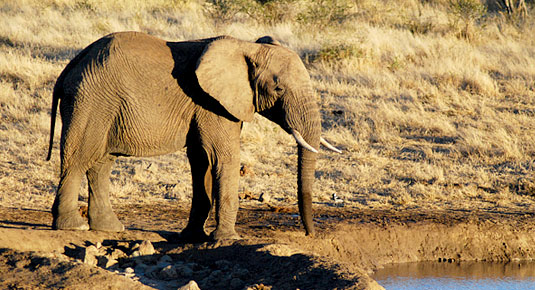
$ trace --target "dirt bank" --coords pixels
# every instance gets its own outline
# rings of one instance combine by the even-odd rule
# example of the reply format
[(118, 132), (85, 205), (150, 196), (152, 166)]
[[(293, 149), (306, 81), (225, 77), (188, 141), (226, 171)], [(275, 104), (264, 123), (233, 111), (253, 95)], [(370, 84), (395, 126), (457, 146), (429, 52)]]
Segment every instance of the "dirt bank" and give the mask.
[(245, 239), (237, 242), (189, 245), (171, 243), (166, 240), (185, 225), (188, 209), (169, 203), (119, 205), (117, 212), (129, 230), (121, 233), (50, 231), (51, 214), (45, 210), (13, 208), (0, 208), (0, 288), (19, 289), (41, 288), (105, 289), (137, 288), (176, 289), (193, 280), (203, 289), (381, 289), (367, 274), (388, 263), (423, 261), (460, 261), (477, 260), (504, 261), (535, 258), (535, 213), (495, 211), (470, 212), (466, 211), (427, 211), (419, 209), (391, 210), (363, 210), (327, 207), (316, 208), (316, 216), (319, 232), (315, 237), (304, 237), (295, 209), (243, 204), (239, 215), (238, 230)]

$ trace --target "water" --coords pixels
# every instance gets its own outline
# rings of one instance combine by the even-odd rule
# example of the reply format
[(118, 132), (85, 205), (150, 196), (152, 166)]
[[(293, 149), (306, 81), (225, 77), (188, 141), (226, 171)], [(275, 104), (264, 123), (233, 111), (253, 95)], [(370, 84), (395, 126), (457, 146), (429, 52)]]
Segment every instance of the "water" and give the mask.
[(501, 263), (479, 262), (444, 263), (434, 262), (421, 262), (419, 263), (413, 263), (397, 264), (389, 266), (377, 271), (372, 277), (382, 286), (388, 290), (415, 290), (419, 289), (426, 290), (457, 289), (484, 290), (520, 290), (535, 289), (535, 262), (521, 262)]

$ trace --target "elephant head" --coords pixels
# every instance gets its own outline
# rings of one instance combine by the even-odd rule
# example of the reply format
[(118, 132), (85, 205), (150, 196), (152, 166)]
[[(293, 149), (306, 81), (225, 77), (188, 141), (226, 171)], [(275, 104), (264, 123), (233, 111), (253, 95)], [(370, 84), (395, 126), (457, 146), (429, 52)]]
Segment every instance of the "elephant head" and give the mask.
[(251, 121), (255, 112), (259, 113), (277, 124), (288, 133), (293, 135), (299, 145), (298, 150), (298, 201), (300, 213), (307, 235), (314, 234), (312, 218), (312, 195), (317, 149), (321, 143), (331, 150), (338, 151), (321, 137), (321, 121), (317, 98), (312, 86), (309, 74), (299, 56), (294, 52), (282, 46), (270, 37), (262, 37), (254, 43), (241, 41), (228, 37), (224, 37), (210, 43), (205, 49), (198, 61), (195, 72), (200, 86), (206, 93), (215, 99), (235, 118), (242, 121)]

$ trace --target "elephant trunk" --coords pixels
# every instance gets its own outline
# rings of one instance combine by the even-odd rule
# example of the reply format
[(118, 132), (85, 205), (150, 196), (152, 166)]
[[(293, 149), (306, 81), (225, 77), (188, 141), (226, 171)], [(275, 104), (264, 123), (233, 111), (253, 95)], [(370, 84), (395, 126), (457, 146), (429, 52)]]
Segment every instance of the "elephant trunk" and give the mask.
[(298, 148), (298, 202), (300, 215), (306, 231), (306, 235), (314, 235), (314, 228), (312, 214), (312, 198), (315, 168), (316, 154), (300, 146)]
[[(287, 121), (295, 138), (298, 143), (298, 171), (297, 178), (298, 200), (300, 215), (306, 231), (306, 235), (314, 235), (314, 229), (312, 211), (312, 204), (313, 188), (315, 177), (315, 167), (318, 149), (320, 144), (321, 124), (319, 109), (314, 98), (307, 98), (309, 102), (299, 106), (292, 106), (292, 108), (298, 107), (300, 112), (295, 113), (299, 118), (292, 118), (292, 114), (287, 114)], [(297, 139), (302, 136), (301, 141)]]

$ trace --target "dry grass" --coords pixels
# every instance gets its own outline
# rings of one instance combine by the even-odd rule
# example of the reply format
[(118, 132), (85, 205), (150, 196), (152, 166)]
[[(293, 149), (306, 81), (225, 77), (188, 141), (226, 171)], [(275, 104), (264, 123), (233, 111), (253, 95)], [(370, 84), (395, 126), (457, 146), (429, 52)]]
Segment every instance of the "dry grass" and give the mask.
[[(264, 4), (251, 0), (243, 0), (234, 5), (227, 1), (167, 0), (132, 1), (84, 0), (3, 0), (0, 7), (0, 205), (49, 208), (56, 188), (59, 160), (57, 147), (52, 162), (44, 162), (47, 146), (52, 86), (61, 70), (78, 51), (100, 37), (114, 31), (137, 30), (175, 41), (227, 34), (250, 41), (270, 33), (285, 45), (299, 52), (306, 62), (321, 100), (324, 136), (344, 150), (342, 155), (320, 154), (317, 172), (316, 201), (324, 203), (336, 192), (349, 206), (381, 208), (395, 207), (451, 208), (455, 209), (504, 208), (535, 209), (535, 39), (534, 11), (530, 10), (527, 17), (513, 18), (499, 12), (486, 12), (482, 3), (468, 0), (446, 1), (389, 0), (323, 1), (323, 7), (306, 0), (272, 0)], [(294, 141), (275, 125), (259, 116), (251, 123), (245, 125), (242, 135), (242, 162), (254, 172), (242, 178), (240, 188), (258, 195), (263, 192), (271, 194), (275, 201), (296, 204), (296, 151)], [(114, 203), (152, 199), (188, 200), (191, 193), (189, 166), (183, 151), (171, 155), (149, 158), (120, 159), (112, 173)], [(461, 9), (464, 2), (476, 6), (467, 12)], [(223, 14), (212, 4), (227, 5)]]

